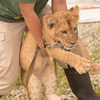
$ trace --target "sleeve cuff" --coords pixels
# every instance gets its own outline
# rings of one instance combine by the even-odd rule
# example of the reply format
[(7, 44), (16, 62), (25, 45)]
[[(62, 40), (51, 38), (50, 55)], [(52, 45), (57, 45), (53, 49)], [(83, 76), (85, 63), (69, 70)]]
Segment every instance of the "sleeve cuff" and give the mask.
[(19, 2), (28, 3), (36, 3), (36, 0), (18, 0)]

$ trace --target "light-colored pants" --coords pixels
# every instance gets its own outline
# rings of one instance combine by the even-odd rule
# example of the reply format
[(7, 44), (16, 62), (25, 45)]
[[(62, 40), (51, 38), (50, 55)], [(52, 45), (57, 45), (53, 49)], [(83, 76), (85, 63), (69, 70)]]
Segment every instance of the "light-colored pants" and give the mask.
[[(10, 23), (2, 22), (0, 20), (0, 95), (5, 95), (9, 94), (16, 84), (17, 78), (18, 80), (19, 71), (20, 67), (19, 66), (19, 54), (22, 40), (23, 34), (26, 28), (26, 26), (25, 22)], [(53, 13), (51, 11), (51, 7), (47, 4), (41, 12), (39, 16), (39, 18), (45, 15), (45, 14), (49, 14)]]

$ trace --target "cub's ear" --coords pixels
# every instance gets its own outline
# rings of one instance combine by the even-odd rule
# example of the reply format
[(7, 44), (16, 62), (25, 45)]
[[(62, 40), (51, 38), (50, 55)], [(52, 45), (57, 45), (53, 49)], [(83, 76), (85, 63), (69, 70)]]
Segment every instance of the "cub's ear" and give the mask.
[(73, 16), (76, 17), (74, 18), (78, 20), (79, 18), (79, 6), (77, 4), (73, 9), (73, 7), (68, 10), (71, 11)]
[(73, 11), (73, 7), (72, 7), (67, 11)]
[(43, 18), (43, 22), (44, 26), (45, 26), (50, 29), (52, 29), (57, 26), (57, 23), (58, 21), (53, 14), (47, 14), (49, 15), (45, 15)]

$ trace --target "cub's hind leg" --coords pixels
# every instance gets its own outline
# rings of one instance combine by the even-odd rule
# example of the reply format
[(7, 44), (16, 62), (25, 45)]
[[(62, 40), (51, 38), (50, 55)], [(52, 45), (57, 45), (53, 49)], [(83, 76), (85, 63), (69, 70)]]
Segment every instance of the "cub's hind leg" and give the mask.
[(53, 65), (47, 65), (44, 69), (41, 76), (41, 79), (40, 79), (45, 89), (43, 94), (46, 99), (47, 100), (67, 100), (66, 96), (61, 97), (63, 96), (59, 97), (59, 96), (55, 94), (56, 80), (55, 69)]
[(22, 69), (21, 70), (21, 79), (24, 86), (28, 88), (27, 89), (29, 96), (30, 100), (39, 100), (39, 92), (41, 87), (41, 83), (39, 79), (33, 74), (31, 76), (28, 83), (28, 87), (26, 84), (26, 82), (27, 72)]
[(41, 88), (41, 83), (39, 79), (33, 74), (32, 74), (29, 80), (27, 88), (30, 99), (31, 100), (39, 100), (39, 92)]

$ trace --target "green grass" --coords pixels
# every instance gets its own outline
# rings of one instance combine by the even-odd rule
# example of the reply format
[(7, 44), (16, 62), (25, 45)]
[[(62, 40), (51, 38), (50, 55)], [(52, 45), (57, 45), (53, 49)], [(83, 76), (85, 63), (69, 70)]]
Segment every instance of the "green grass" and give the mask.
[(100, 87), (95, 87), (94, 89), (99, 96), (100, 94)]
[(22, 85), (21, 78), (21, 73), (20, 71), (19, 75), (16, 85), (19, 86), (17, 85)]
[[(93, 60), (96, 61), (100, 59), (100, 50), (97, 50), (93, 52), (91, 56), (92, 58), (96, 58)], [(99, 63), (99, 62), (100, 61), (96, 62)]]

